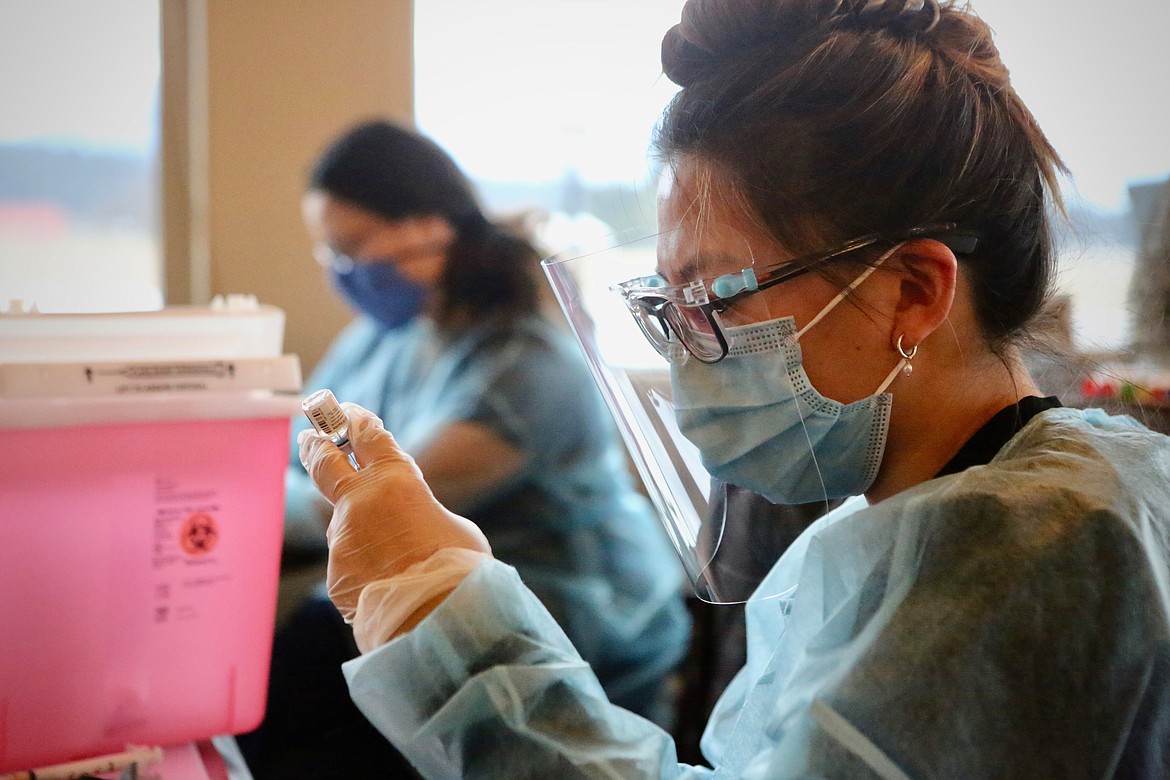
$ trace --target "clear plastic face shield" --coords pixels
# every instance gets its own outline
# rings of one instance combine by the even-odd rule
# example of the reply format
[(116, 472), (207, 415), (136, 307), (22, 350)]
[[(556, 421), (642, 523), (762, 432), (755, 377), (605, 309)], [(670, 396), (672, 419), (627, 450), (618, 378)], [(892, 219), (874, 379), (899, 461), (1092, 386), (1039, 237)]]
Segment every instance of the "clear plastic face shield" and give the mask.
[[(773, 310), (783, 296), (764, 292), (865, 248), (888, 249), (894, 245), (887, 237), (863, 237), (815, 256), (794, 259), (761, 257), (740, 230), (709, 222), (700, 229), (690, 226), (627, 242), (571, 259), (549, 258), (543, 265), (652, 500), (699, 598), (712, 603), (734, 603), (783, 595), (758, 586), (801, 529), (847, 496), (819, 464), (852, 447), (836, 447), (815, 424), (825, 413), (800, 377), (799, 338), (873, 270), (861, 270), (855, 283), (798, 331), (791, 312)], [(768, 488), (768, 476), (792, 466), (804, 487), (790, 492), (801, 500), (777, 504), (760, 494), (788, 494)], [(784, 423), (769, 411), (780, 404), (795, 409)], [(828, 413), (848, 414), (851, 408), (830, 401)], [(864, 506), (860, 498), (841, 512)]]
[[(792, 538), (763, 517), (771, 505), (756, 494), (729, 496), (726, 483), (710, 475), (697, 448), (679, 429), (671, 370), (691, 363), (715, 366), (734, 349), (734, 327), (785, 316), (768, 308), (767, 296), (745, 294), (786, 273), (802, 273), (795, 268), (760, 268), (750, 245), (737, 229), (708, 224), (701, 237), (676, 229), (575, 258), (546, 260), (544, 268), (606, 400), (617, 421), (637, 469), (699, 598), (712, 603), (746, 602)], [(728, 521), (730, 507), (747, 503), (756, 508)]]

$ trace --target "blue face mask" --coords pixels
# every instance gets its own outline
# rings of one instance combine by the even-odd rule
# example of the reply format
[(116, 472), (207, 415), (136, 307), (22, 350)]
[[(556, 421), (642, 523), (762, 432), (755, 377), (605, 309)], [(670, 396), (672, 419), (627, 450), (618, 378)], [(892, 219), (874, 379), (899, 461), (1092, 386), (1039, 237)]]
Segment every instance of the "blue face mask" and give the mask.
[[(699, 449), (703, 465), (712, 476), (758, 493), (776, 504), (798, 504), (863, 494), (872, 484), (882, 463), (893, 397), (884, 391), (909, 361), (903, 358), (873, 395), (847, 405), (825, 398), (811, 384), (801, 362), (801, 350), (794, 318), (788, 317), (750, 325), (724, 328), (730, 351), (722, 361), (709, 365), (694, 359), (671, 363), (672, 391), (676, 418), (681, 432)], [(845, 297), (842, 292), (805, 327), (806, 332)], [(872, 268), (849, 286), (851, 291), (871, 273)]]
[(752, 343), (751, 353), (730, 352), (727, 358), (713, 365), (694, 360), (672, 365), (672, 386), (677, 422), (682, 433), (699, 449), (704, 468), (713, 476), (760, 494), (776, 504), (797, 504), (862, 494), (876, 478), (883, 456), (892, 402), (890, 394), (877, 394), (847, 405), (825, 398), (812, 387), (803, 368), (794, 319), (786, 318), (744, 327), (729, 328), (724, 332), (738, 343)]
[(393, 262), (356, 262), (346, 272), (334, 269), (332, 273), (334, 284), (354, 307), (383, 326), (392, 329), (403, 326), (412, 320), (422, 311), (429, 293), (428, 287), (404, 277)]

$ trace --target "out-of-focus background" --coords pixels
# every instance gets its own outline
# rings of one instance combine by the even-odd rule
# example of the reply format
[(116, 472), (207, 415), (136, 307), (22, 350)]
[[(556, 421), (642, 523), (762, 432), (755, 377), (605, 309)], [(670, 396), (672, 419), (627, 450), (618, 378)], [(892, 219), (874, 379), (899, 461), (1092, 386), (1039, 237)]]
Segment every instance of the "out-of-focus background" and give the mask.
[[(447, 148), (476, 181), (489, 208), (503, 212), (535, 207), (545, 212), (544, 239), (561, 252), (593, 244), (615, 230), (652, 229), (655, 162), (645, 154), (654, 122), (675, 89), (660, 73), (657, 42), (679, 15), (683, 0), (497, 0), (300, 0), (294, 4), (246, 0), (45, 0), (0, 6), (0, 302), (22, 297), (46, 311), (148, 309), (167, 303), (205, 303), (216, 293), (251, 292), (288, 312), (287, 349), (299, 353), (308, 371), (348, 314), (322, 283), (300, 221), (299, 202), (307, 166), (328, 139), (356, 120), (375, 115), (411, 120)], [(1073, 5), (1064, 0), (976, 0), (975, 7), (993, 25), (1018, 89), (1074, 172), (1066, 190), (1072, 225), (1061, 233), (1061, 290), (1069, 296), (1062, 312), (1076, 350), (1103, 357), (1162, 339), (1168, 277), (1149, 261), (1133, 286), (1145, 232), (1147, 253), (1167, 212), (1163, 198), (1170, 166), (1170, 112), (1165, 101), (1170, 52), (1160, 37), (1168, 10), (1152, 0)]]

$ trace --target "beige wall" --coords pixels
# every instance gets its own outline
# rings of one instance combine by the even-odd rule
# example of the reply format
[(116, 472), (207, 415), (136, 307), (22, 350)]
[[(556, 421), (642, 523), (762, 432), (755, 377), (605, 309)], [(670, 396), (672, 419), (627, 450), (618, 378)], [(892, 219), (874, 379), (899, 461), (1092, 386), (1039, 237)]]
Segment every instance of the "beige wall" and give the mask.
[(410, 121), (413, 103), (412, 0), (164, 0), (163, 28), (164, 40), (164, 212), (168, 303), (203, 303), (217, 293), (248, 292), (287, 311), (286, 350), (300, 354), (306, 374), (349, 316), (315, 264), (300, 220), (299, 203), (309, 166), (330, 138), (353, 122), (376, 114)]

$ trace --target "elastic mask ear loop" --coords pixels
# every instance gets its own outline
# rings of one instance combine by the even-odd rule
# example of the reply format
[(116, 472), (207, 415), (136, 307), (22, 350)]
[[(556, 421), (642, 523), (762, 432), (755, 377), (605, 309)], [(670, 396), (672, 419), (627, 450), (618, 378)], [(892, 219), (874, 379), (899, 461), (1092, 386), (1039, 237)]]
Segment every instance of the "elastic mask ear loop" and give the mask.
[[(860, 275), (836, 296), (808, 323), (795, 334), (794, 338), (797, 342), (808, 330), (816, 324), (851, 293), (887, 260), (903, 246), (904, 242), (896, 245), (879, 257), (877, 261)], [(918, 350), (916, 345), (909, 353), (903, 350), (901, 342), (903, 337), (899, 337), (898, 350), (902, 358), (878, 388), (874, 395), (880, 395), (890, 386), (900, 371), (907, 369), (907, 376), (912, 369), (910, 362)]]
[[(816, 324), (848, 295), (870, 276), (874, 271), (901, 247), (901, 243), (882, 255), (872, 266), (868, 268), (843, 290), (807, 324), (794, 335), (794, 340), (799, 341), (800, 337)], [(812, 463), (821, 486), (826, 512), (829, 508), (827, 490), (821, 470), (816, 458), (814, 445), (808, 433), (807, 426), (802, 416), (801, 425), (808, 445), (812, 454)], [(794, 383), (789, 380), (789, 387), (794, 399), (798, 399)]]
[(881, 265), (891, 256), (903, 246), (900, 242), (881, 256), (878, 260), (855, 279), (852, 283), (842, 290), (815, 316), (793, 336), (797, 341), (810, 329), (815, 325), (871, 275)]

